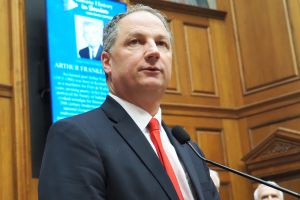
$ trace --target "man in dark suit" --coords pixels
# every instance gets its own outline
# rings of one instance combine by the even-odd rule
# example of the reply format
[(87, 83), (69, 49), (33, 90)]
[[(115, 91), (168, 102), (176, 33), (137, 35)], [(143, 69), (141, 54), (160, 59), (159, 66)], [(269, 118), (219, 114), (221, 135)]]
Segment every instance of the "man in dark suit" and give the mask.
[[(52, 126), (49, 132), (41, 169), (39, 184), (39, 200), (46, 200), (137, 200), (194, 200), (219, 200), (218, 193), (210, 177), (207, 165), (195, 155), (187, 145), (181, 145), (172, 135), (169, 129), (161, 119), (160, 101), (171, 77), (172, 56), (171, 35), (166, 19), (156, 10), (146, 6), (138, 5), (128, 10), (125, 14), (121, 14), (113, 18), (104, 31), (104, 50), (102, 54), (102, 62), (110, 92), (102, 106), (89, 112), (59, 121)], [(202, 153), (199, 148), (195, 145), (199, 152)]]
[(79, 50), (79, 56), (82, 58), (97, 60), (101, 60), (101, 55), (103, 48), (102, 44), (101, 46), (102, 34), (102, 28), (98, 23), (90, 21), (84, 21), (82, 26), (83, 32), (83, 37), (85, 40), (87, 44), (88, 45), (84, 48)]

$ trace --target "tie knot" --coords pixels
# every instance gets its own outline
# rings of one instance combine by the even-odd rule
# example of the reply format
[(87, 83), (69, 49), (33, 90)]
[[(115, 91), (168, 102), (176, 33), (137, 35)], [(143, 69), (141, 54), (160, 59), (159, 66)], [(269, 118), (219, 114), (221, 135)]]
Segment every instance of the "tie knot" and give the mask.
[(156, 130), (160, 130), (160, 126), (158, 120), (156, 118), (152, 118), (147, 126), (147, 127), (150, 133), (151, 132)]

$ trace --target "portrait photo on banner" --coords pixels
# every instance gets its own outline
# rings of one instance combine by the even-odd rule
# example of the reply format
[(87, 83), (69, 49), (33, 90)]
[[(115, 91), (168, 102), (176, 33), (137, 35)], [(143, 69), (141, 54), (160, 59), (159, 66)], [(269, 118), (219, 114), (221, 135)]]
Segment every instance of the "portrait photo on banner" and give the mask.
[(104, 24), (102, 20), (92, 18), (78, 15), (75, 15), (75, 26), (78, 55), (77, 55), (79, 58), (95, 60), (100, 60), (101, 58), (101, 53), (103, 48), (102, 45), (102, 32)]

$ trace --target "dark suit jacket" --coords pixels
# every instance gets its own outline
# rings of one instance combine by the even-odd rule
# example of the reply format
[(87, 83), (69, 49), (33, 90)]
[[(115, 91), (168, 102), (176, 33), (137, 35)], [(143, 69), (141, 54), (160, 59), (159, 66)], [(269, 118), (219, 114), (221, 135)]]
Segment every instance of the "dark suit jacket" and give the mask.
[[(89, 49), (90, 48), (86, 47), (84, 48), (80, 50), (79, 49), (79, 54), (81, 58), (85, 58), (90, 59)], [(101, 44), (100, 47), (99, 47), (95, 58), (93, 59), (96, 60), (101, 60), (101, 54), (103, 50), (103, 46)]]
[[(86, 113), (59, 121), (53, 125), (49, 131), (40, 173), (39, 186), (39, 200), (45, 200), (162, 200), (178, 200), (176, 192), (167, 174), (151, 146), (138, 127), (124, 109), (114, 100), (109, 95), (103, 105), (99, 108)], [(188, 146), (179, 144), (171, 134), (169, 129), (164, 123), (163, 125), (172, 143), (173, 144), (190, 180), (191, 187), (197, 199), (206, 200), (215, 200), (219, 199), (217, 192), (210, 178), (208, 169), (205, 163), (198, 159)]]

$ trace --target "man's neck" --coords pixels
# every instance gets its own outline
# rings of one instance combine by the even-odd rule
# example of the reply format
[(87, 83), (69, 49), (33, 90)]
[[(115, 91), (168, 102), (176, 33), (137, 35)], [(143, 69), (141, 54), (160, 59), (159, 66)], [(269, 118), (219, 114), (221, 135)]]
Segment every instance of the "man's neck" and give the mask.
[(114, 94), (116, 93), (111, 92), (109, 93), (121, 99), (141, 108), (147, 112), (152, 116), (156, 115), (160, 107), (160, 101), (156, 101), (152, 99), (146, 98), (131, 98), (131, 99)]

